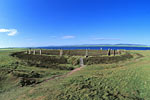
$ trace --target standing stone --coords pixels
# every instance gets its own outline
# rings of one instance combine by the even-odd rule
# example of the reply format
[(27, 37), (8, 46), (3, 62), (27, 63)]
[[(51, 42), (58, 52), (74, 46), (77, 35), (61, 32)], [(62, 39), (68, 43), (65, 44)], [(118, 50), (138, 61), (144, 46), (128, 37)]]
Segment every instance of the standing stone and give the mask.
[(118, 49), (117, 51), (120, 56), (121, 52), (120, 49), (119, 51)]
[(109, 57), (111, 54), (111, 52), (109, 48), (107, 54)]
[(69, 50), (68, 55), (71, 56), (71, 50)]
[(101, 48), (100, 51), (100, 55), (103, 55), (103, 48)]
[(83, 58), (80, 58), (80, 66), (83, 66), (84, 64)]
[(86, 48), (85, 57), (88, 57), (88, 50)]
[(120, 56), (122, 52), (121, 51), (120, 49)]
[(30, 48), (28, 54), (31, 54), (31, 50)]
[(28, 54), (28, 50), (27, 49), (25, 53)]
[(114, 55), (115, 57), (116, 52), (115, 48), (113, 53)]
[(40, 49), (40, 55), (42, 55), (42, 49)]
[(33, 52), (34, 56), (36, 53), (35, 49)]
[(63, 54), (63, 51), (64, 50), (60, 49), (60, 58)]

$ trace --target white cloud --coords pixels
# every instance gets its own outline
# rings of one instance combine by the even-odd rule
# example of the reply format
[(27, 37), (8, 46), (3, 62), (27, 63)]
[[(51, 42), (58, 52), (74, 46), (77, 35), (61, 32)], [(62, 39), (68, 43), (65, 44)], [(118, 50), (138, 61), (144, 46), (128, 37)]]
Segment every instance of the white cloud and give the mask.
[(121, 40), (118, 38), (94, 38), (94, 40)]
[(75, 38), (75, 36), (63, 36), (62, 39), (71, 39)]
[(0, 32), (3, 33), (9, 33), (6, 35), (11, 36), (15, 36), (13, 35), (17, 34), (17, 30), (15, 29), (0, 29)]

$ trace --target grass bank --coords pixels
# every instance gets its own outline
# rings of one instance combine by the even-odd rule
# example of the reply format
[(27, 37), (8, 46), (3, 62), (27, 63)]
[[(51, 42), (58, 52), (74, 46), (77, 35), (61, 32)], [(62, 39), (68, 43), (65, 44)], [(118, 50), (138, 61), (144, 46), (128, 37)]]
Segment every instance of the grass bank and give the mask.
[[(4, 100), (149, 100), (150, 98), (150, 93), (149, 95), (150, 88), (149, 84), (150, 80), (150, 51), (130, 51), (133, 56), (133, 58), (128, 60), (110, 64), (102, 64), (88, 65), (72, 75), (69, 76), (64, 78), (57, 78), (54, 80), (50, 80), (34, 86), (28, 86), (22, 87), (15, 85), (16, 81), (17, 81), (14, 77), (10, 77), (11, 75), (3, 73), (3, 77), (4, 76), (8, 78), (9, 77), (6, 82), (8, 84), (3, 84), (0, 95), (1, 99)], [(3, 57), (10, 60), (6, 62), (8, 60), (1, 59), (2, 66), (3, 65), (7, 65), (9, 62), (10, 64), (14, 62), (14, 58), (8, 57), (6, 52)], [(10, 86), (12, 87), (8, 89), (4, 89), (5, 85), (6, 87)], [(21, 67), (25, 70), (27, 68), (31, 68), (29, 67), (24, 67), (26, 68)], [(9, 83), (10, 81), (15, 83)], [(42, 70), (38, 68), (37, 70)], [(13, 86), (11, 85), (14, 84)]]

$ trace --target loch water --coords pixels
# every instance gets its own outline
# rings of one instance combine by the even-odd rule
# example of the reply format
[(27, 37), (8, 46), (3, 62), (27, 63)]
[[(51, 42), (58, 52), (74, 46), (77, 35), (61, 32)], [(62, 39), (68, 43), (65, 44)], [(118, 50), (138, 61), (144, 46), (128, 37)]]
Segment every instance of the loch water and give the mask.
[(50, 47), (40, 47), (38, 48), (45, 49), (57, 49), (70, 50), (81, 49), (85, 49), (98, 50), (102, 48), (103, 50), (114, 49), (112, 50), (116, 49), (115, 50), (119, 49), (128, 50), (150, 50), (150, 47), (123, 47), (119, 46), (121, 47), (117, 46), (116, 47), (114, 46), (88, 46), (84, 47), (86, 46), (81, 47), (83, 46), (78, 47), (72, 46), (54, 46)]

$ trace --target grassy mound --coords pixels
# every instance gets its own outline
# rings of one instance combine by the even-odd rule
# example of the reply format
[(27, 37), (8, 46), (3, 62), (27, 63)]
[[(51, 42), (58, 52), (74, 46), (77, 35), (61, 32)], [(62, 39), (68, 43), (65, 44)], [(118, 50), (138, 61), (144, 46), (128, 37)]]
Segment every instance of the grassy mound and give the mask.
[(89, 65), (96, 64), (105, 64), (116, 63), (120, 61), (125, 61), (125, 60), (133, 58), (133, 56), (131, 54), (127, 53), (125, 54), (124, 54), (120, 56), (112, 56), (108, 57), (110, 56), (96, 57), (89, 57), (84, 59), (85, 64)]
[[(57, 75), (61, 75), (69, 71), (63, 70), (47, 68), (43, 67), (37, 67), (26, 65), (22, 62), (23, 60), (16, 59), (15, 57), (10, 57), (8, 53), (2, 52), (0, 56), (0, 63), (1, 61), (0, 70), (0, 98), (3, 100), (149, 100), (150, 96), (149, 92), (150, 90), (149, 82), (150, 80), (150, 52), (148, 51), (133, 51), (128, 55), (121, 55), (125, 58), (117, 58), (117, 61), (112, 61), (118, 63), (111, 63), (107, 64), (103, 63), (99, 64), (96, 63), (92, 65), (88, 65), (83, 68), (79, 71), (69, 76), (65, 77), (59, 77), (53, 80), (46, 81), (40, 84), (36, 83), (41, 82), (37, 80), (45, 79)], [(67, 63), (69, 62), (76, 65), (77, 59), (79, 59), (75, 57), (67, 59)], [(110, 56), (109, 59), (112, 59), (114, 56)], [(36, 84), (38, 85), (29, 85), (31, 84)], [(65, 64), (59, 64), (62, 66)]]
[[(133, 56), (131, 54), (127, 53), (121, 54), (123, 55), (111, 56), (90, 56), (86, 58), (83, 56), (54, 56), (38, 55), (32, 55), (26, 54), (23, 52), (18, 52), (11, 54), (11, 56), (16, 57), (17, 57), (22, 60), (23, 60), (28, 64), (31, 66), (33, 66), (49, 68), (64, 70), (70, 70), (74, 69), (74, 67), (70, 67), (68, 66), (64, 67), (63, 64), (68, 64), (68, 65), (70, 64), (74, 66), (79, 65), (80, 63), (80, 57), (84, 57), (84, 63), (85, 65), (98, 64), (105, 64), (116, 63), (120, 61), (125, 61), (125, 60), (133, 58)], [(69, 50), (65, 50), (65, 52), (71, 52), (69, 53), (73, 52), (72, 53), (76, 50)], [(98, 50), (91, 50), (92, 52), (96, 54)], [(55, 50), (48, 50), (46, 51), (45, 49), (46, 52), (51, 51), (55, 51)], [(81, 50), (82, 52), (84, 51), (82, 50)], [(56, 50), (56, 52), (57, 51), (59, 50)], [(77, 51), (79, 51), (78, 49)], [(104, 50), (103, 51), (104, 53)]]
[[(37, 84), (47, 79), (58, 75), (62, 75), (67, 73), (68, 71), (69, 70), (52, 69), (53, 68), (38, 67), (32, 66), (28, 64), (26, 63), (28, 62), (18, 59), (9, 55), (14, 54), (19, 51), (23, 51), (21, 49), (19, 50), (15, 49), (11, 49), (9, 50), (0, 50), (0, 93), (4, 93), (5, 92), (10, 91), (10, 89), (14, 89), (21, 86), (32, 85)], [(63, 65), (63, 67), (65, 67), (69, 65)], [(72, 66), (68, 66), (70, 67), (72, 67)]]
[(31, 66), (41, 67), (48, 68), (56, 69), (65, 70), (72, 70), (75, 68), (71, 66), (60, 66), (63, 64), (68, 64), (67, 60), (66, 58), (62, 56), (63, 57), (55, 56), (49, 56), (35, 55), (29, 55), (22, 52), (17, 52), (12, 54), (11, 55), (11, 56), (16, 57), (17, 57), (26, 63)]

